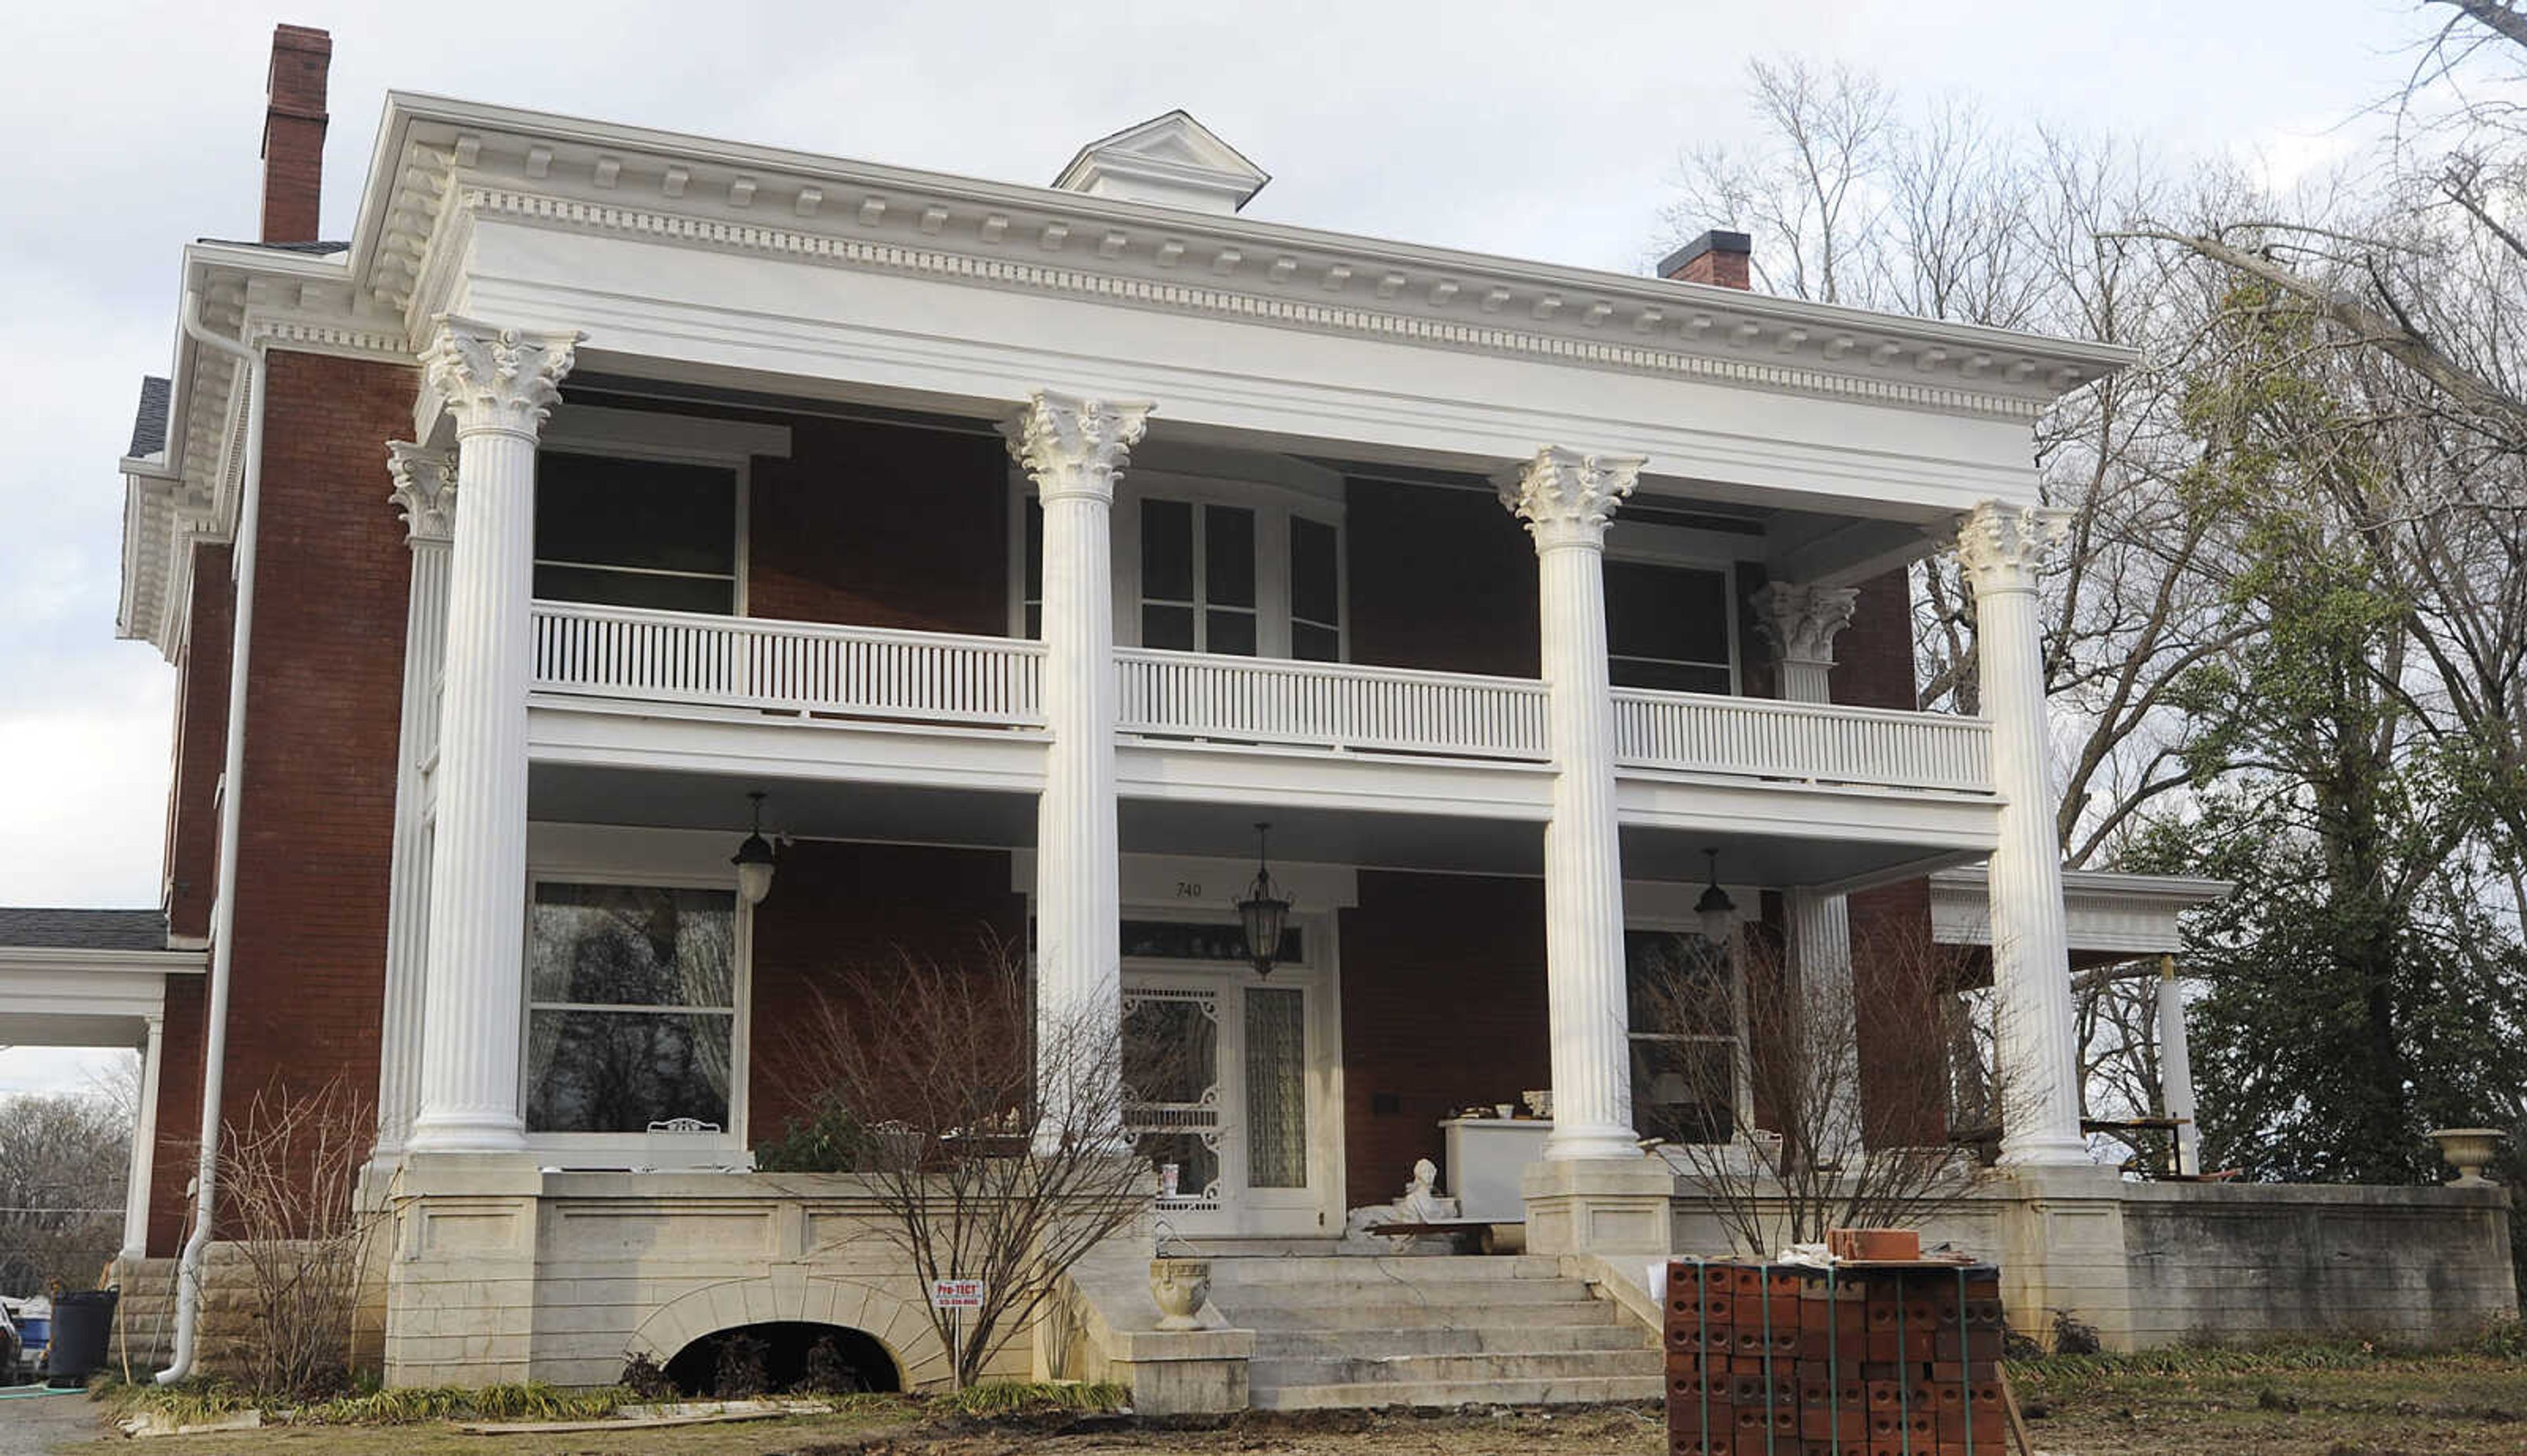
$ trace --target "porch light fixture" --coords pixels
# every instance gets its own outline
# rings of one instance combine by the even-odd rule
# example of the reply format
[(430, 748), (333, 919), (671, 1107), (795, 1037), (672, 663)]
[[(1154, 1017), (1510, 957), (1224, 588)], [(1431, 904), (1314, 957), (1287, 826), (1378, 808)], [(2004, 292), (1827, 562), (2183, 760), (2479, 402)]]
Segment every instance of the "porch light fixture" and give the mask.
[(1705, 851), (1709, 861), (1709, 882), (1694, 906), (1704, 938), (1716, 945), (1725, 943), (1733, 925), (1736, 906), (1718, 881), (1716, 865), (1719, 850), (1708, 847)]
[(761, 827), (761, 808), (766, 795), (764, 790), (752, 790), (748, 795), (752, 802), (752, 829), (730, 862), (737, 867), (740, 894), (749, 906), (758, 905), (767, 897), (777, 864), (773, 847), (763, 834)]
[(1236, 907), (1243, 928), (1248, 956), (1259, 978), (1267, 977), (1273, 969), (1292, 901), (1270, 876), (1265, 851), (1269, 822), (1256, 824), (1259, 836), (1259, 866), (1257, 876)]

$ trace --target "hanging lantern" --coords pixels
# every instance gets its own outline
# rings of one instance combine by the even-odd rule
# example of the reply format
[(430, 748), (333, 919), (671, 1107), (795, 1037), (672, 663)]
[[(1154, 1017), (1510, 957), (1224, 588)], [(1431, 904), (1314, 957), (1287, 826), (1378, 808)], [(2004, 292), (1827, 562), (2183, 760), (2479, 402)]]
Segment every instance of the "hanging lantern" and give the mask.
[(1709, 883), (1694, 907), (1704, 938), (1716, 945), (1725, 945), (1734, 926), (1735, 908), (1733, 901), (1718, 882), (1716, 866), (1718, 850), (1710, 847), (1705, 852), (1709, 860)]
[(752, 830), (730, 861), (737, 868), (739, 891), (748, 905), (758, 905), (768, 896), (777, 863), (773, 847), (763, 834), (761, 825), (761, 808), (766, 795), (763, 790), (749, 791), (752, 802)]
[(1267, 977), (1274, 966), (1292, 901), (1271, 878), (1264, 853), (1269, 823), (1258, 823), (1259, 846), (1259, 873), (1236, 906), (1243, 929), (1248, 956), (1259, 977)]

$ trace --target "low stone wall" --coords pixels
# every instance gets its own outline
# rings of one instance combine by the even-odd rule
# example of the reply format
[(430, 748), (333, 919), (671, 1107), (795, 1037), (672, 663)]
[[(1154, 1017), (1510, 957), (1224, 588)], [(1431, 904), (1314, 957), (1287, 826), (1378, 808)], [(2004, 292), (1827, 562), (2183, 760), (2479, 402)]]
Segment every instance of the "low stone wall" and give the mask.
[[(1995, 1176), (1923, 1225), (1925, 1247), (1945, 1245), (2000, 1265), (2010, 1326), (2048, 1343), (2060, 1315), (2090, 1326), (2108, 1349), (2131, 1351), (2193, 1337), (2243, 1338), (2281, 1332), (2358, 1332), (2423, 1343), (2454, 1342), (2476, 1332), (2487, 1319), (2517, 1314), (2518, 1297), (2508, 1245), (2509, 1196), (2498, 1187), (2129, 1182), (2108, 1170), (2049, 1169)], [(1674, 1249), (1689, 1255), (1730, 1252), (1728, 1226), (1693, 1179), (1679, 1176), (1674, 1205)]]
[[(257, 1297), (255, 1265), (247, 1250), (234, 1242), (214, 1240), (205, 1252), (195, 1367), (204, 1376), (239, 1376), (248, 1372), (252, 1352), (262, 1343), (262, 1301)], [(180, 1260), (167, 1258), (118, 1259), (107, 1268), (106, 1279), (118, 1287), (117, 1324), (109, 1359), (119, 1375), (128, 1368), (134, 1379), (145, 1379), (173, 1361)], [(374, 1372), (383, 1365), (386, 1292), (381, 1249), (366, 1268), (362, 1296), (353, 1316), (351, 1362), (357, 1368)], [(284, 1243), (272, 1250), (275, 1260), (286, 1261), (291, 1247)]]
[[(550, 1173), (489, 1160), (415, 1159), (393, 1193), (395, 1245), (387, 1271), (387, 1378), (399, 1385), (540, 1380), (565, 1384), (610, 1383), (635, 1351), (664, 1363), (695, 1338), (730, 1328), (772, 1321), (827, 1324), (863, 1330), (886, 1347), (906, 1389), (946, 1385), (949, 1361), (928, 1321), (925, 1291), (882, 1232), (882, 1212), (860, 1180), (841, 1175)], [(1025, 1379), (1033, 1361), (1030, 1334), (1021, 1330), (1002, 1347), (988, 1373)]]

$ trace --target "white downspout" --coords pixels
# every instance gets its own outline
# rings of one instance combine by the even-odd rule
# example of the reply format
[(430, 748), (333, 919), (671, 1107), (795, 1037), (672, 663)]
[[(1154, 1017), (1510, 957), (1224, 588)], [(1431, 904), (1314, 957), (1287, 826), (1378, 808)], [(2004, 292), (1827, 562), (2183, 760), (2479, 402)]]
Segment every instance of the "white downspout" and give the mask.
[(188, 291), (181, 320), (182, 332), (198, 344), (231, 356), (248, 369), (248, 387), (240, 499), (232, 551), (232, 632), (218, 839), (218, 855), (203, 1076), (203, 1094), (192, 1230), (181, 1252), (177, 1284), (177, 1314), (171, 1364), (155, 1376), (157, 1384), (173, 1384), (189, 1377), (195, 1362), (204, 1267), (212, 1230), (220, 1138), (226, 1037), (232, 978), (248, 673), (255, 598), (256, 551), (265, 409), (266, 357), (263, 351), (215, 334), (200, 324), (198, 296)]

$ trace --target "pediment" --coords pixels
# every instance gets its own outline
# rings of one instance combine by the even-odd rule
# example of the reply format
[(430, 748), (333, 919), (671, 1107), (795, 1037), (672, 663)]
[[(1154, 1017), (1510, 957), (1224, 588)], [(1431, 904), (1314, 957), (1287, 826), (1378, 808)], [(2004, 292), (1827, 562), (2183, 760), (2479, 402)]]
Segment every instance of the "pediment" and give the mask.
[(1235, 214), (1268, 181), (1270, 176), (1180, 108), (1092, 142), (1078, 152), (1053, 183), (1055, 187), (1093, 196), (1176, 207), (1219, 215)]

